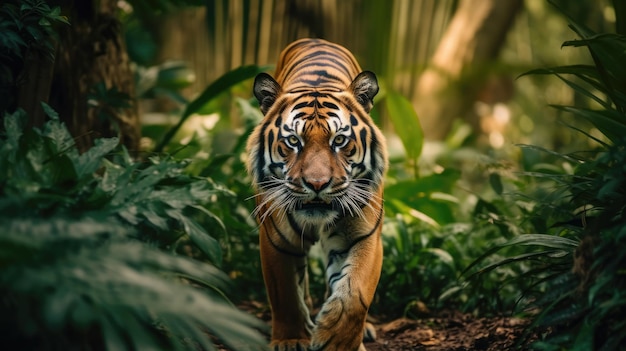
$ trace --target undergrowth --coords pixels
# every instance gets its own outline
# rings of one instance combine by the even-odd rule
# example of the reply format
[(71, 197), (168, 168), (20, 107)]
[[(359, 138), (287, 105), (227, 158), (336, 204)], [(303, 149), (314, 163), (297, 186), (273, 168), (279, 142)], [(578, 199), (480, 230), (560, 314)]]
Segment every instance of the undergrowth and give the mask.
[[(50, 119), (42, 128), (26, 128), (27, 117), (20, 111), (5, 115), (0, 144), (0, 324), (4, 331), (0, 338), (4, 346), (25, 349), (149, 349), (186, 350), (197, 347), (214, 351), (216, 339), (235, 349), (261, 349), (265, 342), (255, 329), (264, 328), (257, 320), (235, 309), (225, 297), (230, 286), (228, 277), (217, 268), (221, 263), (221, 250), (216, 239), (194, 219), (200, 214), (214, 223), (214, 231), (221, 231), (218, 218), (199, 205), (216, 199), (224, 190), (209, 180), (185, 175), (185, 161), (154, 157), (144, 162), (133, 161), (116, 138), (97, 140), (94, 147), (80, 155), (72, 137), (54, 111), (44, 105)], [(184, 246), (198, 247), (204, 260), (196, 260), (176, 253)]]
[(480, 259), (475, 263), (482, 266), (476, 275), (495, 267), (511, 266), (522, 261), (531, 263), (531, 269), (527, 275), (519, 276), (515, 281), (530, 280), (536, 282), (524, 294), (527, 300), (521, 307), (530, 313), (534, 321), (531, 330), (541, 337), (531, 347), (541, 350), (617, 350), (626, 343), (626, 323), (622, 317), (626, 309), (625, 280), (626, 254), (626, 93), (626, 69), (623, 64), (626, 54), (626, 39), (623, 34), (597, 33), (570, 19), (570, 28), (581, 38), (565, 42), (564, 46), (588, 48), (593, 63), (534, 70), (526, 74), (547, 74), (556, 76), (587, 101), (587, 105), (553, 107), (587, 123), (600, 133), (594, 134), (570, 124), (573, 130), (597, 145), (594, 149), (583, 152), (564, 154), (531, 146), (524, 147), (549, 153), (557, 163), (568, 166), (563, 168), (539, 169), (526, 173), (527, 179), (538, 179), (551, 183), (552, 192), (536, 200), (535, 216), (545, 216), (550, 224), (545, 233), (522, 235), (495, 247), (483, 255), (481, 260), (507, 246), (527, 247), (521, 256), (504, 258), (487, 267)]

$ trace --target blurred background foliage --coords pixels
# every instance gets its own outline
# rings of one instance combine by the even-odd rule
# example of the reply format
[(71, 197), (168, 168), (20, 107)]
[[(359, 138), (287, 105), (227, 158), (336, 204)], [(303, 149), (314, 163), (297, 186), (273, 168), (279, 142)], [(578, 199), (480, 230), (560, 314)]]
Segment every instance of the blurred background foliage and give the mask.
[[(251, 78), (263, 71), (271, 71), (282, 47), (300, 37), (320, 37), (342, 44), (354, 52), (362, 67), (377, 73), (382, 88), (371, 114), (387, 135), (391, 163), (385, 186), (384, 266), (372, 313), (380, 318), (428, 316), (447, 307), (482, 315), (513, 314), (532, 317), (541, 337), (534, 347), (545, 350), (611, 348), (624, 340), (624, 253), (624, 192), (624, 127), (624, 8), (621, 1), (377, 0), (237, 0), (133, 1), (9, 0), (0, 5), (1, 148), (0, 173), (3, 248), (0, 259), (3, 326), (12, 328), (15, 340), (26, 340), (37, 332), (62, 346), (70, 342), (66, 335), (82, 335), (77, 341), (103, 340), (106, 348), (150, 346), (168, 349), (194, 345), (209, 349), (222, 342), (239, 351), (241, 342), (259, 346), (258, 323), (230, 306), (232, 302), (255, 301), (257, 315), (267, 314), (258, 252), (256, 224), (251, 216), (252, 194), (244, 166), (246, 137), (262, 117), (251, 95)], [(314, 252), (311, 261), (312, 296), (319, 302), (325, 291), (321, 258)], [(132, 328), (122, 329), (121, 316), (133, 316)], [(116, 277), (113, 269), (129, 269), (128, 275)], [(132, 279), (145, 276), (144, 286)], [(13, 325), (16, 314), (25, 317)], [(93, 273), (98, 266), (111, 268)]]

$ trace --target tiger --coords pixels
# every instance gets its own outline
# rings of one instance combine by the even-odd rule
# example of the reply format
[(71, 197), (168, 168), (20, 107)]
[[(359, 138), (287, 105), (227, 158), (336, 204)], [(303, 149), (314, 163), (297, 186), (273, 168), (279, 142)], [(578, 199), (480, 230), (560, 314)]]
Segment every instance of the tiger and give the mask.
[[(262, 272), (272, 316), (270, 348), (275, 351), (314, 350), (364, 351), (363, 337), (375, 337), (374, 327), (365, 321), (381, 274), (383, 251), (381, 234), (383, 218), (383, 181), (388, 163), (385, 138), (370, 116), (374, 98), (379, 89), (376, 74), (362, 70), (354, 57), (345, 47), (320, 39), (301, 39), (290, 44), (280, 54), (274, 77), (266, 73), (260, 73), (254, 78), (253, 91), (264, 118), (251, 132), (246, 144), (247, 158), (246, 164), (255, 193), (256, 205), (253, 213), (259, 226), (259, 241)], [(324, 258), (327, 291), (325, 299), (313, 323), (310, 313), (307, 260), (310, 249), (318, 241)]]

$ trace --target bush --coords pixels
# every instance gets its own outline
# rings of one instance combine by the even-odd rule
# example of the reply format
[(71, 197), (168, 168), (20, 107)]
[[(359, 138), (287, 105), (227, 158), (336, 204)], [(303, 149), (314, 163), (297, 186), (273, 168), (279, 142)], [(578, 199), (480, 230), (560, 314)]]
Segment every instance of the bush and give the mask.
[[(147, 162), (133, 162), (115, 138), (98, 140), (86, 153), (79, 154), (69, 133), (53, 111), (44, 105), (50, 119), (41, 129), (24, 127), (26, 116), (20, 111), (4, 117), (4, 133), (0, 139), (0, 295), (0, 325), (4, 331), (1, 338), (3, 345), (19, 345), (20, 349), (169, 349), (185, 350), (198, 347), (212, 351), (217, 340), (235, 349), (262, 349), (266, 341), (254, 330), (263, 326), (255, 319), (234, 309), (224, 297), (229, 279), (214, 266), (221, 263), (220, 245), (194, 219), (200, 213), (209, 218), (215, 217), (198, 204), (216, 199), (223, 190), (213, 182), (183, 174), (186, 162), (154, 157)], [(212, 265), (177, 254), (177, 248), (197, 247)]]
[(586, 47), (592, 56), (593, 65), (564, 66), (532, 71), (526, 74), (554, 74), (581, 96), (588, 98), (590, 106), (553, 106), (586, 121), (602, 135), (597, 137), (577, 127), (571, 127), (597, 145), (597, 149), (573, 154), (550, 152), (566, 168), (538, 169), (527, 176), (552, 182), (554, 191), (544, 199), (538, 199), (534, 215), (548, 217), (547, 234), (530, 234), (514, 238), (486, 253), (483, 258), (504, 247), (523, 246), (533, 249), (517, 257), (509, 257), (498, 262), (493, 266), (502, 266), (512, 262), (530, 262), (532, 267), (528, 274), (518, 278), (533, 280), (532, 290), (526, 292), (527, 302), (523, 307), (539, 312), (535, 317), (533, 327), (535, 331), (547, 331), (533, 347), (543, 350), (613, 350), (626, 343), (626, 324), (622, 316), (626, 309), (625, 287), (626, 281), (623, 270), (626, 265), (626, 137), (626, 69), (623, 64), (626, 54), (626, 37), (615, 34), (597, 34), (572, 20), (569, 25), (581, 39), (564, 42), (563, 46)]

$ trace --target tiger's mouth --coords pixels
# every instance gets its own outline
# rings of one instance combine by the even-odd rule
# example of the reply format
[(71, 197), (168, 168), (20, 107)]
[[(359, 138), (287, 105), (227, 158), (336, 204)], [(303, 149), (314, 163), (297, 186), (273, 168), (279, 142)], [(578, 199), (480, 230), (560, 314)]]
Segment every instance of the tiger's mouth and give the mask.
[(333, 206), (332, 202), (326, 202), (320, 199), (315, 199), (310, 201), (304, 202), (300, 204), (296, 208), (296, 210), (308, 210), (327, 211), (334, 210), (334, 206)]

